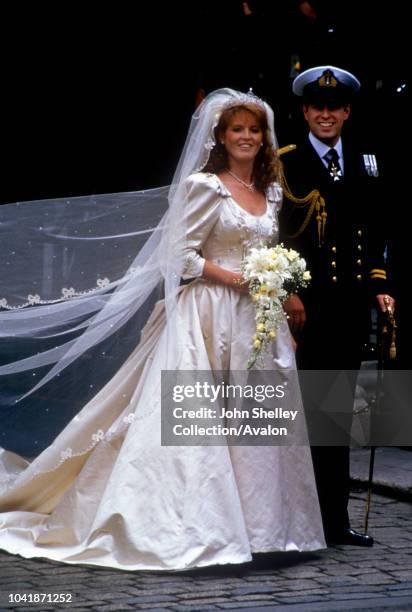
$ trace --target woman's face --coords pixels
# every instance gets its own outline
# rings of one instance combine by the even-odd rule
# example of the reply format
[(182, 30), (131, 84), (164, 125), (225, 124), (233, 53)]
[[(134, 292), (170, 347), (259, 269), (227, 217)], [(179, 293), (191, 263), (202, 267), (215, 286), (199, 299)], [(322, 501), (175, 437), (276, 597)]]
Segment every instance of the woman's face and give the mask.
[(253, 162), (261, 147), (263, 140), (263, 134), (257, 118), (250, 112), (245, 110), (241, 110), (233, 114), (225, 131), (220, 138), (226, 149), (228, 157), (229, 166), (234, 162), (238, 163)]

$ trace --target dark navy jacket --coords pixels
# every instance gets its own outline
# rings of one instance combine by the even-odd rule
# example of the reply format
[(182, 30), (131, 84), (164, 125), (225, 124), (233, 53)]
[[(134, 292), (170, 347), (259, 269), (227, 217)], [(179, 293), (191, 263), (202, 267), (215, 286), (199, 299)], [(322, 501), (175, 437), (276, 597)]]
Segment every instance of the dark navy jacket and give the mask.
[[(284, 201), (280, 216), (280, 236), (285, 245), (296, 249), (306, 259), (312, 278), (311, 286), (302, 292), (301, 297), (307, 313), (307, 323), (302, 340), (300, 353), (307, 356), (312, 353), (310, 359), (302, 358), (300, 367), (322, 367), (336, 361), (337, 367), (356, 368), (360, 357), (360, 349), (368, 331), (369, 323), (369, 311), (367, 307), (373, 295), (387, 291), (387, 284), (384, 260), (384, 217), (381, 203), (383, 199), (381, 182), (379, 177), (369, 175), (363, 159), (363, 153), (354, 147), (343, 144), (344, 176), (341, 181), (335, 182), (308, 139), (292, 150), (281, 155), (284, 178)], [(295, 203), (288, 197), (288, 187), (295, 198), (300, 198), (317, 189), (326, 204), (318, 211), (308, 203), (304, 205)], [(326, 211), (326, 219), (322, 233), (322, 219), (319, 226), (317, 216)]]

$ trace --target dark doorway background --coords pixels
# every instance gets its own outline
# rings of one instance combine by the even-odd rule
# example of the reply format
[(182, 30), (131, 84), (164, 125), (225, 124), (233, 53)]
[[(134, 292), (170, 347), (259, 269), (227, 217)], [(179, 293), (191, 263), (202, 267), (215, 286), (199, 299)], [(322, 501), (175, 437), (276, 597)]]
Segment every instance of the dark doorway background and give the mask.
[(72, 4), (15, 3), (1, 10), (1, 167), (0, 202), (133, 190), (167, 184), (172, 176), (200, 90), (207, 92), (224, 85), (246, 90), (250, 87), (275, 107), (280, 144), (286, 144), (298, 125), (295, 103), (290, 93), (292, 58), (298, 52), (302, 69), (318, 63), (333, 63), (354, 71), (363, 82), (362, 95), (353, 124), (366, 140), (381, 143), (390, 120), (386, 111), (397, 107), (396, 88), (405, 80), (406, 56), (406, 26), (401, 2), (377, 7), (375, 2), (311, 2), (317, 16), (315, 20), (302, 15), (300, 1), (249, 0), (250, 14), (245, 14), (244, 3), (232, 0), (200, 0), (189, 3), (110, 3), (106, 6), (86, 2), (81, 9)]

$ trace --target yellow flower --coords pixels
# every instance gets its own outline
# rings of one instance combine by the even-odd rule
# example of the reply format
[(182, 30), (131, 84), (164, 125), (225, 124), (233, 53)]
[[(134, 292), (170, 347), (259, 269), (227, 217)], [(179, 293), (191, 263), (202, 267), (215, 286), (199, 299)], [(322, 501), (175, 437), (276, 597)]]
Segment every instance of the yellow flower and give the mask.
[(299, 257), (299, 253), (296, 251), (290, 248), (286, 254), (286, 255), (289, 261), (292, 262), (298, 258)]
[(272, 332), (271, 330), (268, 334), (268, 336), (270, 339), (274, 339), (276, 336), (276, 332), (272, 330)]
[(256, 339), (253, 344), (254, 348), (259, 349), (261, 346), (261, 341), (258, 339)]
[(263, 323), (259, 323), (256, 328), (258, 332), (262, 332), (265, 331), (265, 325)]
[(303, 280), (306, 281), (310, 281), (311, 279), (311, 275), (309, 270), (305, 270), (307, 271), (304, 271), (303, 276)]
[(259, 293), (262, 294), (266, 294), (268, 292), (268, 288), (267, 285), (263, 284), (262, 284), (259, 290)]

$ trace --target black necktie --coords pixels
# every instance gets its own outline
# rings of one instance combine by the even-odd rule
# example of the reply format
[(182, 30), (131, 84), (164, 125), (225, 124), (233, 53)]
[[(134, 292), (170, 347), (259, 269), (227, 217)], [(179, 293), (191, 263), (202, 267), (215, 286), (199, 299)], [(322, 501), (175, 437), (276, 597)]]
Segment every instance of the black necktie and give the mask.
[(339, 164), (339, 155), (335, 149), (331, 148), (323, 157), (328, 161), (328, 170), (331, 177), (335, 182), (340, 181), (343, 177), (341, 168)]

